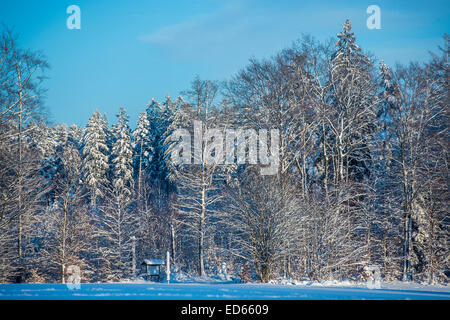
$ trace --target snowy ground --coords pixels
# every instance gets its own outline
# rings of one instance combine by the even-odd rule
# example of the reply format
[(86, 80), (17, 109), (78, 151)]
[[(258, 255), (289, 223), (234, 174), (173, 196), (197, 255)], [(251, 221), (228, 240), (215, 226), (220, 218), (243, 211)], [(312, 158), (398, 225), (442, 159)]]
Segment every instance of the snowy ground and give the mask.
[(0, 284), (0, 300), (9, 299), (158, 299), (171, 300), (186, 299), (191, 300), (238, 299), (243, 300), (250, 299), (255, 300), (282, 299), (286, 300), (295, 299), (332, 299), (336, 300), (347, 299), (381, 299), (394, 300), (417, 299), (450, 300), (450, 287), (434, 286), (424, 286), (416, 284), (382, 284), (380, 289), (369, 289), (362, 284), (357, 285), (342, 283), (306, 284), (245, 284), (217, 283), (176, 283), (172, 284), (160, 283), (121, 283), (99, 284), (81, 284), (79, 289), (69, 289), (66, 285), (60, 284)]

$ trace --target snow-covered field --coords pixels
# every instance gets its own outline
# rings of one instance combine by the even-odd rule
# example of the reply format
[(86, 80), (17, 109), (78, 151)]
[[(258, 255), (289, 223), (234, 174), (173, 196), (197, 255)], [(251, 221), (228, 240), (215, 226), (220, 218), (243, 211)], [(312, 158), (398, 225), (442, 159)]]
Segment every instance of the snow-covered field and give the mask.
[(0, 300), (9, 299), (160, 299), (169, 300), (176, 299), (200, 300), (227, 299), (254, 300), (281, 299), (287, 300), (294, 299), (331, 299), (335, 300), (350, 299), (381, 299), (394, 300), (417, 299), (450, 300), (450, 288), (439, 286), (424, 286), (416, 284), (382, 284), (380, 289), (369, 289), (362, 284), (356, 285), (343, 283), (305, 284), (244, 284), (222, 283), (176, 283), (172, 284), (160, 283), (104, 283), (102, 284), (81, 284), (79, 289), (69, 289), (66, 285), (60, 284), (0, 284)]

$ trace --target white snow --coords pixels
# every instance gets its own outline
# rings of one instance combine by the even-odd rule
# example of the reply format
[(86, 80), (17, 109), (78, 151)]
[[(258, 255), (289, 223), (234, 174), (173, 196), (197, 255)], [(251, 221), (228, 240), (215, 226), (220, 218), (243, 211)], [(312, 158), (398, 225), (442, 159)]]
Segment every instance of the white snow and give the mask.
[(408, 283), (382, 283), (380, 289), (369, 289), (362, 283), (358, 284), (346, 283), (335, 283), (331, 282), (310, 284), (306, 283), (299, 283), (291, 285), (283, 284), (236, 284), (227, 282), (201, 283), (158, 283), (143, 282), (139, 283), (119, 283), (81, 284), (80, 289), (69, 289), (67, 285), (61, 284), (0, 284), (0, 300), (7, 299), (135, 299), (156, 299), (171, 300), (188, 299), (197, 300), (220, 299), (226, 300), (231, 299), (245, 300), (250, 299), (264, 300), (275, 299), (291, 300), (314, 299), (321, 300), (328, 299), (339, 300), (350, 299), (354, 300), (367, 299), (400, 300), (412, 300), (416, 299), (425, 300), (431, 299), (436, 300), (450, 300), (450, 288), (442, 286), (430, 286)]

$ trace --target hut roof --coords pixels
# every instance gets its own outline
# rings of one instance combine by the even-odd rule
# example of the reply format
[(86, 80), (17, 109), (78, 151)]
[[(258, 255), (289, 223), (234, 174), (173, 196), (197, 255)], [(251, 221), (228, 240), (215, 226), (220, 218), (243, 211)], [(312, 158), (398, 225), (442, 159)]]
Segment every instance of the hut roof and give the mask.
[(157, 259), (144, 259), (142, 263), (142, 264), (149, 265), (161, 265), (163, 264), (163, 260)]

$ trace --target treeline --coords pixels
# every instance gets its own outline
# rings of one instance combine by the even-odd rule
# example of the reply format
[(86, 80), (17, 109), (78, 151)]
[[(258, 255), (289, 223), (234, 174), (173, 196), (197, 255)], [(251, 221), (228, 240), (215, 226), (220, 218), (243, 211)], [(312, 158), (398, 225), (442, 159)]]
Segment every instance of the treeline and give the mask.
[[(109, 125), (106, 116), (97, 111), (92, 114), (86, 127), (47, 124), (43, 110), (43, 83), (47, 62), (39, 53), (21, 49), (10, 31), (2, 31), (0, 48), (0, 282), (66, 282), (72, 264), (81, 268), (82, 281), (117, 281), (133, 277), (133, 246), (138, 264), (145, 258), (163, 258), (168, 250), (176, 269), (201, 275), (217, 274), (225, 262), (230, 273), (245, 280), (258, 279), (265, 282), (281, 278), (320, 280), (337, 279), (365, 280), (367, 266), (378, 265), (384, 280), (422, 281), (443, 283), (449, 281), (449, 165), (448, 144), (449, 88), (448, 35), (444, 39), (444, 47), (425, 64), (398, 65), (393, 69), (366, 54), (358, 47), (348, 20), (336, 40), (320, 43), (307, 35), (269, 60), (253, 60), (230, 80), (223, 84), (196, 78), (189, 89), (176, 99), (167, 98), (161, 103), (153, 100), (140, 115), (135, 130), (131, 130), (126, 110), (121, 107), (113, 124)], [(215, 165), (206, 163), (204, 157), (191, 164), (174, 164), (170, 157), (175, 145), (170, 136), (177, 128), (187, 128), (193, 135), (194, 121), (201, 121), (203, 129), (279, 129), (279, 169), (277, 175), (260, 175), (260, 164)], [(211, 139), (203, 139), (197, 147), (211, 152)]]

